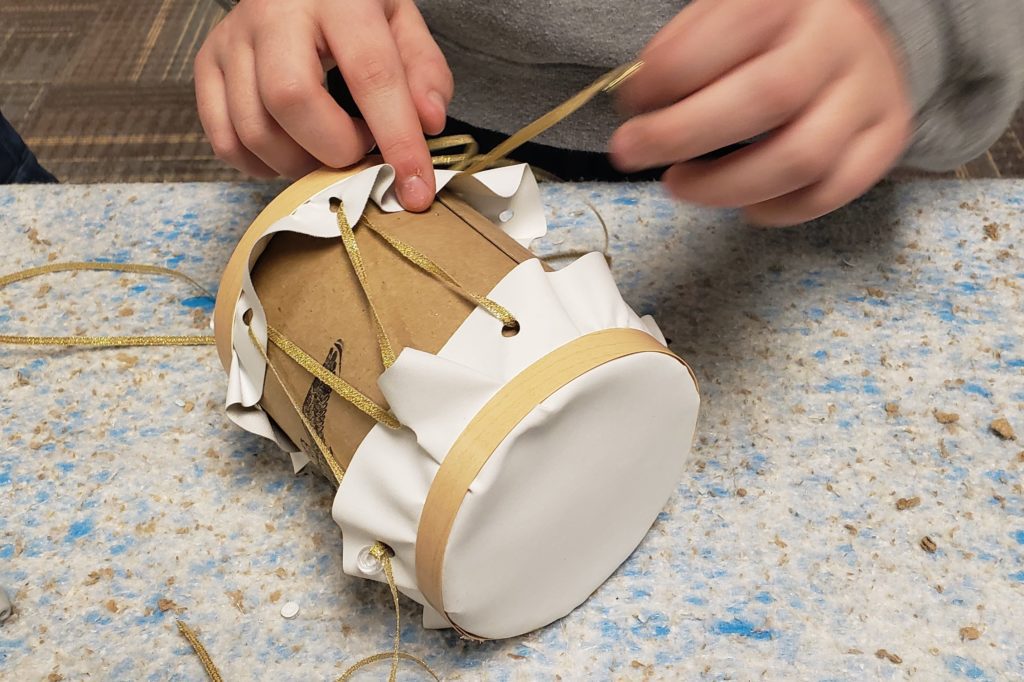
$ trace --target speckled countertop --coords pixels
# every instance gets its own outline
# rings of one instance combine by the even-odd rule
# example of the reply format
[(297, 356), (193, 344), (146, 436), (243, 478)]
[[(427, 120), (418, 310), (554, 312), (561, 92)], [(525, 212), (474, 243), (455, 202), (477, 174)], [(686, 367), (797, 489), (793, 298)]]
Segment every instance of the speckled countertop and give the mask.
[[(1024, 677), (1024, 446), (997, 419), (1024, 435), (1024, 181), (905, 184), (876, 190), (864, 202), (802, 230), (755, 231), (726, 214), (674, 205), (653, 185), (565, 185), (543, 189), (553, 228), (541, 251), (600, 246), (602, 236), (584, 199), (597, 206), (611, 228), (614, 270), (628, 300), (642, 313), (652, 312), (701, 380), (704, 402), (698, 442), (677, 493), (635, 555), (581, 608), (559, 623), (520, 639), (477, 645), (420, 626), (418, 607), (403, 599), (404, 649), (423, 656), (448, 679), (590, 679), (1006, 680)], [(204, 672), (173, 624), (176, 613), (196, 628), (228, 680), (330, 680), (359, 657), (387, 648), (394, 621), (386, 588), (342, 575), (339, 532), (330, 517), (331, 490), (314, 476), (295, 476), (276, 448), (234, 428), (222, 414), (224, 376), (211, 348), (70, 351), (4, 348), (0, 350), (0, 584), (12, 595), (18, 613), (0, 628), (0, 678), (23, 680), (203, 680)], [(182, 269), (212, 288), (237, 235), (275, 190), (259, 184), (0, 187), (0, 272), (61, 260), (103, 258), (161, 264)], [(212, 303), (177, 281), (84, 272), (28, 282), (0, 291), (0, 327), (3, 331), (140, 333), (203, 329)], [(289, 600), (300, 607), (291, 621), (279, 614)], [(382, 679), (384, 666), (365, 673), (362, 679)]]

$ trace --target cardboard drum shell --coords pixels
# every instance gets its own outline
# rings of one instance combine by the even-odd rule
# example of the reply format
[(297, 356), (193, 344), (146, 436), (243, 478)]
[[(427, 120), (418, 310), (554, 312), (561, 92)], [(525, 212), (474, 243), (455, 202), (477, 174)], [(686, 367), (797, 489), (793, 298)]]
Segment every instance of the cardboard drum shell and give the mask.
[(218, 289), (214, 314), (214, 331), (218, 356), (224, 369), (229, 372), (232, 364), (232, 319), (243, 285), (243, 279), (250, 266), (248, 261), (250, 252), (269, 227), (292, 212), (311, 196), (370, 167), (369, 160), (346, 169), (338, 170), (324, 168), (316, 170), (286, 188), (263, 209), (245, 232), (236, 246), (222, 274)]
[[(296, 233), (281, 233), (273, 237), (252, 269), (252, 281), (270, 323), (321, 363), (333, 355), (336, 373), (379, 404), (387, 404), (376, 382), (383, 367), (368, 306), (340, 240), (325, 240)], [(414, 247), (452, 274), (468, 291), (487, 292), (518, 263), (534, 256), (453, 195), (443, 195), (424, 213), (385, 213), (369, 204), (364, 215), (384, 232)], [(435, 353), (475, 308), (466, 298), (401, 257), (370, 231), (356, 228), (356, 237), (364, 260), (373, 301), (396, 353), (408, 346)], [(306, 414), (323, 429), (322, 437), (342, 466), (347, 468), (355, 450), (376, 422), (337, 396), (325, 391), (326, 414)], [(261, 406), (298, 447), (302, 447), (315, 463), (320, 462), (299, 418), (273, 374), (267, 374)], [(310, 393), (313, 377), (273, 345), (267, 352), (294, 396), (301, 402)]]

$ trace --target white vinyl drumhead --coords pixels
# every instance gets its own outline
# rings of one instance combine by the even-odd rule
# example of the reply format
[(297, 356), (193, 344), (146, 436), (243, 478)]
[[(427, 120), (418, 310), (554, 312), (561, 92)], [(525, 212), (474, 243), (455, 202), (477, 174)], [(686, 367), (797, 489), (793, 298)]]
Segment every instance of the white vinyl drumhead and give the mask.
[(564, 616), (587, 599), (638, 546), (677, 485), (693, 439), (698, 400), (697, 391), (686, 367), (669, 356), (644, 352), (603, 365), (568, 384), (532, 412), (503, 442), (474, 482), (456, 519), (445, 556), (443, 582), (445, 607), (455, 624), (484, 638), (503, 638), (529, 632)]

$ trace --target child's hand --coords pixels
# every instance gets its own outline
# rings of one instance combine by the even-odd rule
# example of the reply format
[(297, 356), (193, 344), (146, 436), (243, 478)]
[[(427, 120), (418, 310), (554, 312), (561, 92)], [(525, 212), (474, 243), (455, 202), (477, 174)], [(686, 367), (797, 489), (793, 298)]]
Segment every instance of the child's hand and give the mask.
[[(786, 225), (807, 221), (844, 205), (870, 188), (897, 160), (908, 142), (912, 113), (897, 57), (888, 35), (861, 0), (695, 0), (654, 37), (640, 57), (647, 63), (621, 88), (623, 106), (637, 114), (614, 134), (610, 146), (613, 161), (624, 171), (671, 165), (663, 180), (677, 198), (711, 206), (742, 207), (749, 220), (766, 225)], [(768, 137), (718, 160), (694, 160), (699, 156), (769, 131)]]
[[(196, 99), (204, 128), (218, 157), (254, 176), (300, 176), (321, 164), (342, 168), (363, 158), (376, 140), (384, 159), (397, 169), (399, 198), (409, 210), (423, 210), (432, 202), (434, 191), (433, 168), (423, 133), (439, 133), (444, 126), (447, 106), (453, 91), (452, 77), (445, 60), (412, 0), (243, 0), (209, 35), (195, 62)], [(324, 72), (336, 62), (366, 122), (349, 117), (323, 88)]]

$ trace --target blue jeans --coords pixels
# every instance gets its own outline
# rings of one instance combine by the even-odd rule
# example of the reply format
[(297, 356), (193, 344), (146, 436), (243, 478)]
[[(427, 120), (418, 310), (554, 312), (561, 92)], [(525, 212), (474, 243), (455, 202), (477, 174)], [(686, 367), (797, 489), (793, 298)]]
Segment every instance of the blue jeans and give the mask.
[(24, 142), (8, 121), (0, 114), (0, 184), (35, 183), (50, 183), (57, 182), (56, 178), (42, 167), (34, 155), (27, 147)]

